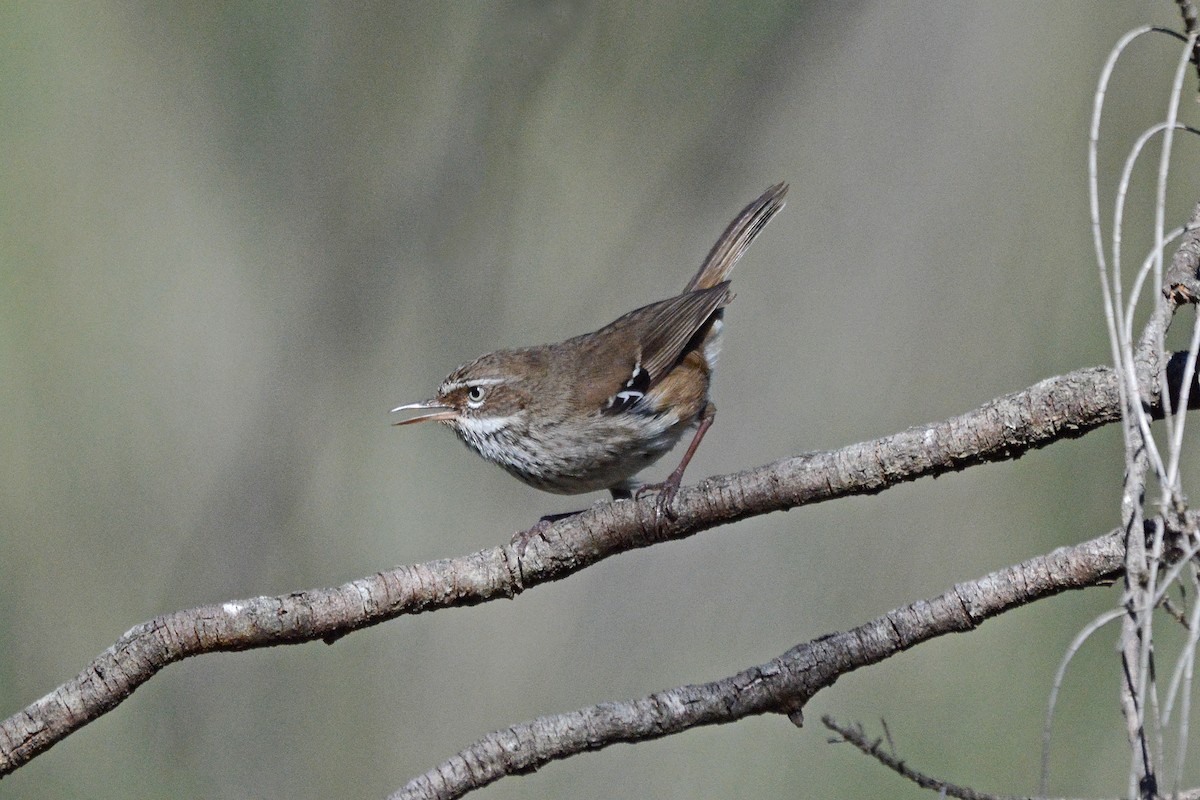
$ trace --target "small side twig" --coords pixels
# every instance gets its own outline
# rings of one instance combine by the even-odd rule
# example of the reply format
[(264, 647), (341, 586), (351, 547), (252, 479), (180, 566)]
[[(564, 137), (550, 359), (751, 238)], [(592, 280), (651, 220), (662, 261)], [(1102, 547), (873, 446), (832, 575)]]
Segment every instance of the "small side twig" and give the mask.
[[(943, 795), (968, 800), (1033, 800), (1029, 795), (1001, 795), (982, 792), (929, 776), (907, 765), (904, 760), (894, 754), (894, 748), (889, 735), (889, 748), (893, 748), (893, 753), (888, 753), (881, 747), (882, 737), (869, 741), (860, 723), (851, 727), (840, 724), (830, 715), (823, 715), (822, 724), (839, 735), (840, 739), (830, 739), (831, 743), (847, 742), (885, 766), (921, 787), (939, 792)], [(1200, 800), (1200, 790), (1195, 788), (1172, 795), (1173, 800)], [(1050, 800), (1039, 795), (1038, 800)]]
[[(906, 779), (924, 788), (940, 792), (947, 796), (968, 800), (1018, 800), (1013, 797), (982, 792), (929, 776), (907, 765), (904, 760), (896, 756), (894, 745), (889, 734), (887, 735), (888, 747), (892, 752), (886, 752), (882, 746), (883, 738), (878, 738), (869, 742), (860, 723), (850, 727), (841, 725), (830, 715), (823, 715), (821, 721), (826, 727), (839, 735), (841, 740), (849, 743)], [(839, 739), (831, 739), (830, 743), (837, 743)], [(885, 724), (884, 729), (886, 735), (887, 729)]]

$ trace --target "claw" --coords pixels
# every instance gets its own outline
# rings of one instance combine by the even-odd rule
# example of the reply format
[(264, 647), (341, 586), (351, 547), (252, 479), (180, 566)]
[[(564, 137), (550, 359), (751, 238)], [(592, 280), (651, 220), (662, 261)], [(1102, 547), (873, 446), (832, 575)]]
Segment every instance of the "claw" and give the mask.
[(642, 496), (651, 492), (657, 492), (655, 508), (657, 516), (664, 516), (668, 519), (673, 521), (678, 518), (671, 506), (678, 492), (680, 482), (680, 478), (673, 475), (664, 482), (653, 484), (644, 484), (636, 489), (634, 493), (634, 498), (640, 500)]

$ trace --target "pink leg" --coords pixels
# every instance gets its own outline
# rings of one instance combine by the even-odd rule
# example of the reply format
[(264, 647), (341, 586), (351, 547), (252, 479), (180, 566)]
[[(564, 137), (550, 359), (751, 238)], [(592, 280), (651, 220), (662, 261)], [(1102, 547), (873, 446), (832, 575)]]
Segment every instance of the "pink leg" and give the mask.
[(680, 463), (665, 481), (655, 484), (646, 484), (639, 487), (634, 494), (639, 499), (645, 492), (658, 491), (658, 511), (665, 514), (673, 519), (674, 515), (671, 510), (670, 506), (679, 488), (685, 470), (696, 451), (706, 432), (711, 426), (715, 418), (716, 408), (710, 401), (702, 412), (699, 426)]

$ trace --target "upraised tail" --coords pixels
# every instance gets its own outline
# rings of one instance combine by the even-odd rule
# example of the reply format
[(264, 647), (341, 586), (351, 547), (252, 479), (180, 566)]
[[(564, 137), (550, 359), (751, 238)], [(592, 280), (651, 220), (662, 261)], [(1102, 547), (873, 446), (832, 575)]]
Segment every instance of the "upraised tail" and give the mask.
[(724, 281), (734, 266), (772, 217), (785, 206), (784, 199), (788, 189), (787, 183), (781, 182), (769, 188), (758, 198), (752, 202), (731, 222), (711, 249), (699, 270), (685, 288), (685, 292), (713, 287)]

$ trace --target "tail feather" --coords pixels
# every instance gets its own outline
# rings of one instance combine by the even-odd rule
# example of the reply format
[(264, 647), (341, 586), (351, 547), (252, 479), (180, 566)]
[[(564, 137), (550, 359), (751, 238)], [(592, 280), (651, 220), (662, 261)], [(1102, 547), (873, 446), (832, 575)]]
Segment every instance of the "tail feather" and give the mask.
[(699, 270), (685, 288), (685, 292), (712, 287), (724, 282), (734, 266), (772, 217), (784, 207), (784, 199), (789, 186), (785, 183), (779, 183), (769, 188), (758, 198), (752, 202), (731, 222), (711, 249)]

